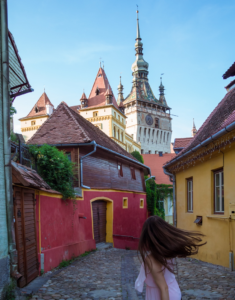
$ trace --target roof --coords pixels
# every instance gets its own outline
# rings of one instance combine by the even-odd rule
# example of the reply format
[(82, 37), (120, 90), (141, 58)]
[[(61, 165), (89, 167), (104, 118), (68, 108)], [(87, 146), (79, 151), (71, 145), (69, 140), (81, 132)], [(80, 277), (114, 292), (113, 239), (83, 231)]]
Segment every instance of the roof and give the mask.
[(169, 176), (164, 173), (163, 169), (163, 165), (168, 161), (174, 158), (177, 155), (174, 153), (166, 153), (168, 154), (163, 154), (163, 156), (159, 156), (159, 154), (142, 154), (144, 160), (144, 164), (150, 167), (152, 176), (155, 176), (155, 182), (158, 184), (171, 184), (172, 186), (172, 183), (169, 178)]
[[(100, 67), (98, 71), (97, 75), (92, 88), (87, 102), (88, 104), (87, 108), (91, 107), (102, 106), (106, 104), (106, 99), (105, 94), (108, 88), (112, 91), (112, 90), (107, 77), (103, 68)], [(112, 92), (113, 96), (113, 99), (112, 97), (113, 103), (113, 104), (118, 110), (118, 106), (114, 95)], [(97, 95), (96, 96), (96, 92), (97, 86), (99, 90), (99, 94)]]
[[(44, 91), (43, 93), (39, 99), (33, 107), (31, 111), (29, 113), (25, 118), (33, 117), (42, 116), (43, 116), (47, 115), (46, 106), (48, 104), (54, 107), (54, 106), (49, 99), (46, 93)], [(36, 112), (36, 107), (38, 110), (38, 112)], [(19, 119), (21, 120), (24, 119), (24, 118)]]
[(12, 172), (13, 178), (15, 175), (16, 180), (13, 181), (19, 180), (17, 181), (25, 186), (41, 189), (51, 190), (50, 186), (42, 179), (36, 171), (30, 168), (20, 164), (13, 161), (11, 161), (12, 168)]
[(235, 62), (234, 62), (231, 67), (227, 70), (223, 76), (223, 79), (226, 79), (230, 77), (235, 76)]
[(81, 107), (81, 105), (76, 105), (74, 106), (70, 106), (71, 109), (75, 111), (75, 112), (79, 114), (79, 111)]
[(235, 89), (231, 89), (225, 96), (222, 100), (211, 113), (200, 128), (187, 147), (186, 147), (176, 156), (179, 157), (186, 152), (190, 150), (211, 136), (227, 126), (233, 122), (234, 122), (235, 118)]
[(190, 137), (186, 138), (175, 138), (174, 144), (173, 147), (174, 149), (178, 148), (182, 148), (181, 149), (186, 147), (191, 141), (193, 138), (194, 137)]
[(132, 155), (125, 150), (114, 141), (110, 138), (101, 130), (88, 121), (79, 114), (62, 102), (48, 119), (44, 122), (33, 136), (28, 140), (27, 144), (37, 144), (41, 145), (46, 143), (51, 145), (85, 143), (93, 141), (102, 146), (116, 152), (134, 160), (136, 160)]
[(9, 30), (8, 34), (8, 38), (9, 58), (9, 77), (11, 94), (10, 94), (13, 99), (13, 100), (18, 96), (25, 93), (32, 92), (33, 90), (30, 85), (23, 65), (13, 36)]

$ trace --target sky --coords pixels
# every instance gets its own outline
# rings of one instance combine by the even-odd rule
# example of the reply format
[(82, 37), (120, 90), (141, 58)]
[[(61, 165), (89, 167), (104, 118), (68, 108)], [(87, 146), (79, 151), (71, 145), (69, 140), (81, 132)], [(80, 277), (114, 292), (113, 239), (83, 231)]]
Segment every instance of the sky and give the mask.
[(172, 142), (175, 138), (191, 136), (193, 118), (198, 129), (227, 92), (224, 88), (232, 79), (223, 80), (222, 76), (235, 60), (234, 16), (235, 4), (234, 0), (199, 0), (195, 1), (187, 0), (140, 0), (136, 1), (86, 0), (8, 0), (8, 17), (9, 29), (13, 35), (29, 80), (34, 92), (16, 98), (14, 103), (17, 113), (14, 118), (14, 126), (15, 132), (21, 132), (19, 118), (26, 116), (40, 97), (44, 90), (55, 107), (64, 100), (69, 106), (80, 104), (80, 99), (84, 89), (88, 97), (100, 65), (100, 60), (104, 62), (104, 69), (116, 98), (120, 74), (124, 88), (124, 97), (128, 95), (131, 89), (132, 81), (131, 66), (135, 59), (135, 52), (134, 47), (136, 35), (136, 3), (139, 8), (140, 33), (142, 38), (144, 58), (149, 64), (149, 83), (157, 99), (159, 92), (160, 77), (163, 72), (163, 83), (166, 89), (165, 95), (168, 106), (172, 108)]

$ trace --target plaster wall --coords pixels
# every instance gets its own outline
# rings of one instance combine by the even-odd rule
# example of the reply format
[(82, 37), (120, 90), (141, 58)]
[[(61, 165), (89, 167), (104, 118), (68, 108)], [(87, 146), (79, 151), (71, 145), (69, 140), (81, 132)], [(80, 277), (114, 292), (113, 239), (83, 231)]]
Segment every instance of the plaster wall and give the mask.
[[(48, 193), (41, 193), (41, 195), (37, 195), (36, 216), (38, 244), (38, 256), (39, 262), (41, 258), (40, 254), (44, 253), (44, 271), (47, 272), (59, 265), (62, 260), (68, 260), (73, 256), (77, 256), (85, 252), (96, 248), (93, 232), (93, 225), (92, 202), (98, 200), (103, 200), (107, 202), (107, 207), (106, 218), (107, 222), (106, 229), (107, 234), (106, 241), (114, 244), (114, 247), (123, 249), (128, 248), (133, 249), (137, 249), (139, 236), (141, 232), (142, 226), (147, 217), (146, 194), (113, 190), (83, 190), (83, 197), (78, 199), (73, 203), (71, 200), (63, 201), (59, 195), (52, 196)], [(128, 207), (123, 209), (123, 198), (128, 198)], [(140, 207), (140, 200), (142, 199), (144, 203), (144, 208)], [(86, 219), (80, 218), (82, 214)]]
[[(205, 236), (204, 241), (207, 241), (207, 244), (201, 247), (196, 257), (197, 258), (203, 261), (224, 266), (229, 267), (229, 251), (235, 251), (235, 220), (229, 220), (229, 207), (230, 203), (235, 203), (234, 168), (235, 170), (235, 147), (233, 147), (223, 150), (224, 154), (220, 152), (210, 158), (212, 159), (207, 158), (201, 163), (176, 174), (177, 227), (189, 230), (196, 230), (202, 232)], [(224, 214), (214, 214), (214, 178), (213, 171), (223, 167), (224, 171)], [(191, 213), (187, 212), (187, 192), (186, 179), (192, 177), (193, 177), (193, 212)], [(198, 225), (194, 223), (197, 216), (202, 216), (202, 225)]]

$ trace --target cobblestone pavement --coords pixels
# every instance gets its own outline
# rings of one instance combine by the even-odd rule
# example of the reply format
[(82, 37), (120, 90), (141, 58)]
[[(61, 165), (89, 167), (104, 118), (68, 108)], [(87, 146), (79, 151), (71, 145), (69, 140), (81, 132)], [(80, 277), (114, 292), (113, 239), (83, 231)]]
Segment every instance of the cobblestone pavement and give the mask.
[[(140, 264), (136, 251), (113, 249), (101, 250), (92, 253), (81, 260), (75, 261), (71, 266), (64, 268), (60, 273), (54, 274), (32, 298), (40, 300), (43, 299), (47, 300), (52, 299), (68, 300), (81, 299), (87, 300), (91, 299), (130, 300), (145, 300), (145, 291), (141, 294), (136, 292), (134, 288), (134, 284), (139, 272)], [(205, 263), (192, 259), (178, 259), (178, 281), (182, 290), (183, 300), (196, 299), (214, 299), (218, 300), (222, 299), (227, 300), (235, 299), (235, 272), (231, 272), (224, 268)]]

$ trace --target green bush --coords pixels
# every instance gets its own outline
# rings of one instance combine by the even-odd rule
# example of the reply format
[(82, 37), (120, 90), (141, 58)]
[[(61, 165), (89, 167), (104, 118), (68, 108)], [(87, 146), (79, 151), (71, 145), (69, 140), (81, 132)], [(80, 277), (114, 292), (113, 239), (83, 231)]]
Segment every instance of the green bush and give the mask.
[(144, 163), (144, 161), (142, 155), (136, 150), (132, 152), (131, 155), (135, 157), (139, 162)]
[(43, 146), (39, 147), (35, 145), (29, 145), (29, 150), (34, 159), (37, 166), (37, 170), (41, 177), (49, 184), (51, 188), (59, 192), (63, 195), (63, 199), (71, 199), (75, 198), (75, 193), (73, 187), (74, 168), (75, 164), (70, 161), (67, 156), (63, 151), (60, 151), (55, 147), (44, 144)]

